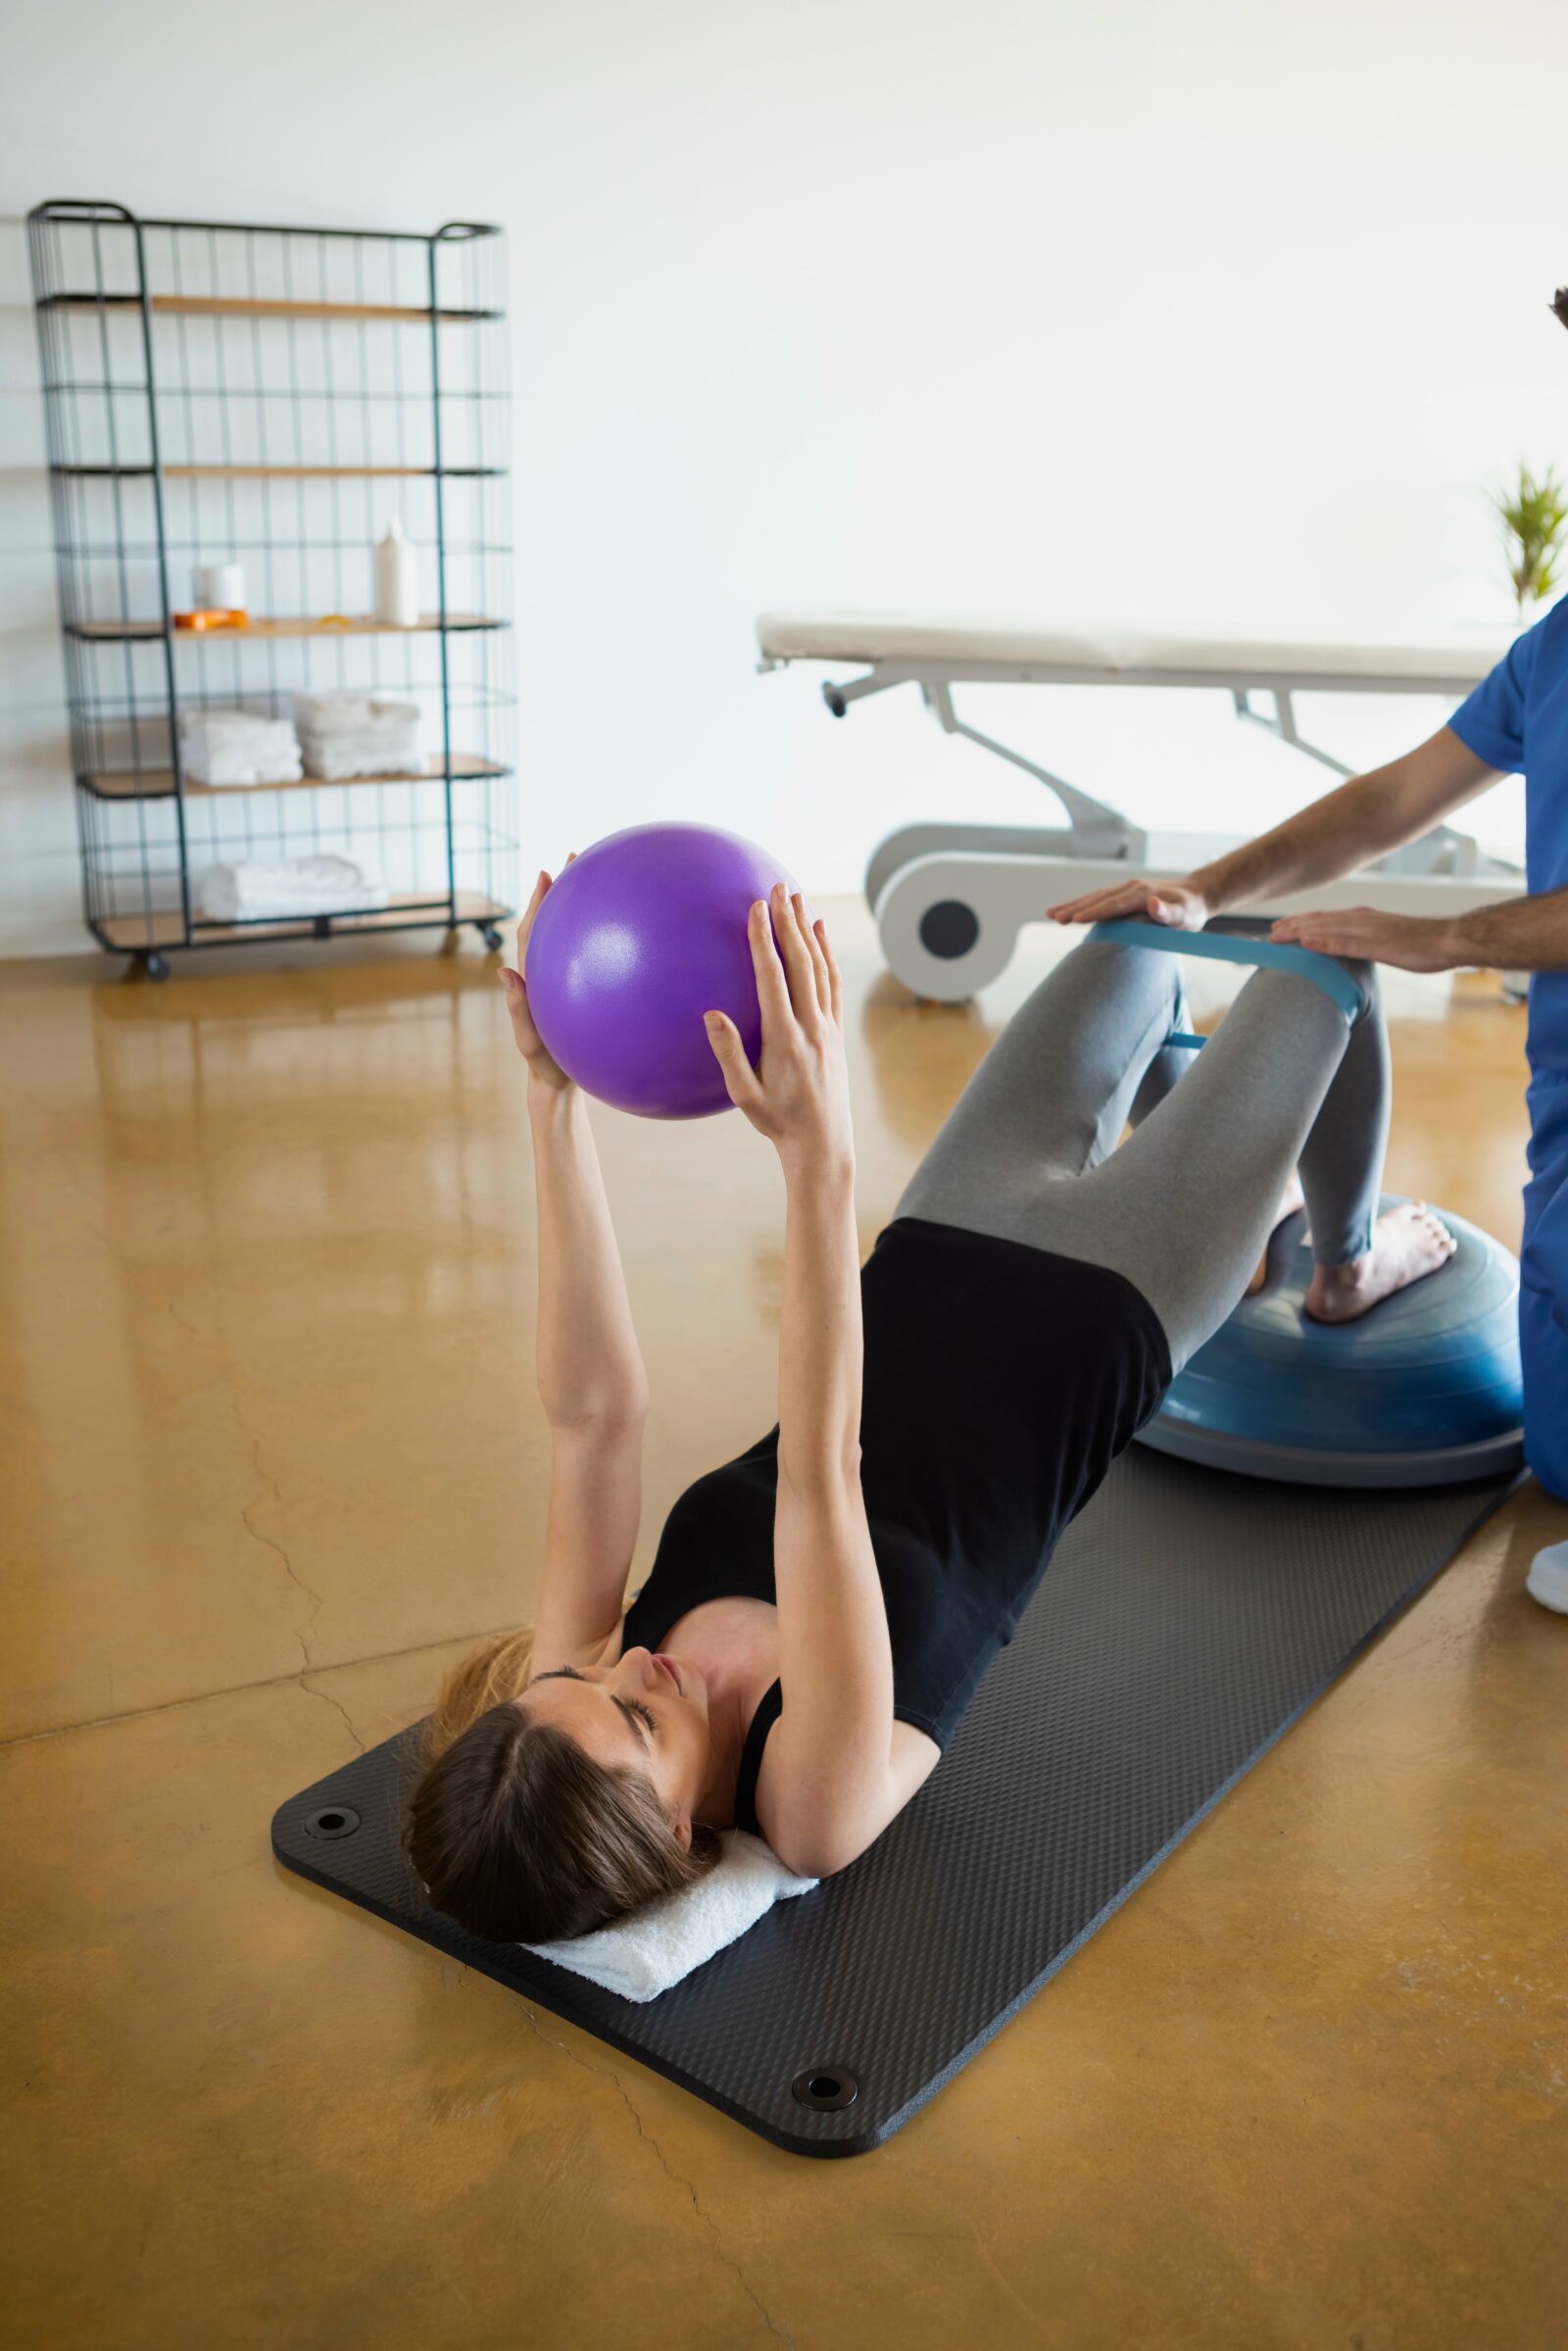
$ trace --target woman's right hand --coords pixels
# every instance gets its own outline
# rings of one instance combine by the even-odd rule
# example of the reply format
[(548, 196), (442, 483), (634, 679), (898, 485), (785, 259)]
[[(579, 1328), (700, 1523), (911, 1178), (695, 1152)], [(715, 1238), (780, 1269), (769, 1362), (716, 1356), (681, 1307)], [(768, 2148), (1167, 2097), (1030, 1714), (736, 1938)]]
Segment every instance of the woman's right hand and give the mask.
[(1151, 882), (1146, 880), (1123, 882), (1046, 908), (1049, 918), (1064, 924), (1090, 923), (1118, 918), (1141, 916), (1176, 929), (1200, 930), (1212, 911), (1203, 894), (1189, 882)]
[(788, 1171), (800, 1165), (853, 1166), (854, 1145), (843, 1023), (842, 982), (822, 920), (808, 922), (801, 894), (789, 899), (782, 883), (774, 885), (770, 903), (755, 902), (747, 923), (763, 1025), (761, 1054), (754, 1071), (734, 1022), (720, 1010), (706, 1014), (710, 1042), (721, 1067), (730, 1100), (776, 1148)]
[[(527, 1063), (530, 1080), (560, 1092), (571, 1092), (574, 1083), (553, 1058), (540, 1036), (528, 1004), (525, 969), (528, 941), (538, 910), (554, 881), (547, 870), (541, 869), (532, 896), (517, 928), (517, 967), (502, 967), (500, 974), (517, 1049)], [(572, 862), (577, 853), (570, 852), (566, 861)]]

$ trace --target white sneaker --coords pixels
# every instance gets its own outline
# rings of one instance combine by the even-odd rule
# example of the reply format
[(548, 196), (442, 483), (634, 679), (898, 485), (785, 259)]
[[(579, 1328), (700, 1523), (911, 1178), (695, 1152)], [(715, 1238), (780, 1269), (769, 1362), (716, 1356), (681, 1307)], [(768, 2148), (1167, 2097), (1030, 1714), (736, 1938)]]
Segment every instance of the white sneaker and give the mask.
[(1536, 1556), (1529, 1571), (1526, 1588), (1531, 1596), (1546, 1608), (1568, 1616), (1568, 1540), (1544, 1546)]

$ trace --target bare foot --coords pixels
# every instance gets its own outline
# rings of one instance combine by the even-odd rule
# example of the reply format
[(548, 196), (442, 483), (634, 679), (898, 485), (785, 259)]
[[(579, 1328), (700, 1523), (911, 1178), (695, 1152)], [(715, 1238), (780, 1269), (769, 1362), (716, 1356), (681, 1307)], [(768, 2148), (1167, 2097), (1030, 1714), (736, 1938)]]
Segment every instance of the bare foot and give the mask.
[(1403, 1203), (1384, 1213), (1375, 1223), (1372, 1248), (1366, 1254), (1343, 1266), (1316, 1266), (1304, 1302), (1305, 1312), (1316, 1319), (1336, 1323), (1351, 1320), (1367, 1312), (1377, 1302), (1437, 1270), (1454, 1253), (1457, 1244), (1436, 1214), (1420, 1201)]
[[(1293, 1169), (1270, 1228), (1272, 1234), (1285, 1219), (1304, 1206), (1304, 1197), (1298, 1173)], [(1266, 1246), (1254, 1273), (1248, 1284), (1247, 1296), (1255, 1295), (1263, 1286), (1267, 1274), (1268, 1250)]]

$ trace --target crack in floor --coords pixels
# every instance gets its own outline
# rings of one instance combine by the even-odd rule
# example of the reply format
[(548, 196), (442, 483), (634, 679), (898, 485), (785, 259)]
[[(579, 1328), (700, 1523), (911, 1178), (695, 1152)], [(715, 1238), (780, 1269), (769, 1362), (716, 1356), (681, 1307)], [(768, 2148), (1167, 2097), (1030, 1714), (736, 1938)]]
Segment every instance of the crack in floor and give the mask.
[[(307, 1638), (324, 1602), (324, 1596), (307, 1584), (295, 1567), (285, 1546), (252, 1525), (250, 1513), (259, 1503), (251, 1502), (241, 1507), (242, 1522), (253, 1539), (274, 1551), (282, 1563), (286, 1575), (295, 1587), (312, 1604), (303, 1625), (297, 1625), (292, 1629), (300, 1647), (305, 1671), (314, 1670), (315, 1664)], [(260, 1463), (261, 1438), (246, 1427), (235, 1402), (234, 1407), (235, 1419), (242, 1433), (253, 1440), (253, 1469), (256, 1476), (270, 1485), (272, 1501), (281, 1501), (281, 1489), (275, 1480), (268, 1478)]]
[(333, 1708), (341, 1718), (361, 1754), (368, 1752), (366, 1744), (341, 1701), (330, 1693), (315, 1687), (303, 1672), (294, 1678), (301, 1689)]
[(1039, 2341), (1049, 2346), (1059, 2339), (1046, 2331), (1040, 2314), (1031, 2308), (1003, 2273), (982, 2234), (979, 2225), (966, 2215), (960, 2215), (967, 2228), (967, 2236), (962, 2239), (971, 2245), (988, 2273), (992, 2276), (1001, 2289), (1029, 2322)]
[(747, 2278), (739, 2262), (725, 2248), (717, 2225), (702, 2205), (694, 2182), (672, 2168), (654, 2134), (646, 2129), (642, 2116), (614, 2070), (598, 2067), (544, 2032), (534, 2011), (523, 2001), (522, 2010), (529, 2028), (539, 2040), (590, 2074), (596, 2081), (608, 2081), (617, 2091), (635, 2123), (640, 2137), (648, 2144), (670, 2182), (685, 2189), (699, 2219), (710, 2232), (715, 2254), (734, 2274), (737, 2281), (769, 2329), (794, 2351), (795, 2338), (773, 2318)]
[[(213, 1699), (234, 1696), (289, 1684), (297, 1686), (301, 1676), (293, 1671), (236, 1684), (228, 1684), (100, 1716), (61, 1722), (0, 1739), (0, 1753), (8, 1747), (70, 1735), (79, 1731), (115, 1727), (184, 1707), (204, 1704)], [(353, 1666), (372, 1666), (458, 1645), (471, 1647), (516, 1630), (511, 1621), (506, 1626), (491, 1626), (458, 1635), (442, 1636), (385, 1651), (369, 1651), (308, 1669), (319, 1673), (335, 1672)]]
[[(281, 1502), (282, 1487), (262, 1468), (260, 1457), (263, 1437), (246, 1422), (235, 1391), (233, 1367), (225, 1351), (177, 1309), (172, 1300), (165, 1300), (167, 1312), (203, 1351), (216, 1358), (229, 1378), (228, 1401), (237, 1429), (253, 1445), (252, 1469), (255, 1477), (270, 1488), (273, 1503)], [(303, 1624), (292, 1629), (302, 1654), (302, 1672), (316, 1670), (308, 1638), (324, 1603), (324, 1595), (306, 1583), (295, 1567), (285, 1546), (270, 1536), (263, 1534), (252, 1522), (250, 1514), (265, 1496), (242, 1505), (240, 1516), (249, 1536), (277, 1555), (290, 1582), (311, 1604)]]

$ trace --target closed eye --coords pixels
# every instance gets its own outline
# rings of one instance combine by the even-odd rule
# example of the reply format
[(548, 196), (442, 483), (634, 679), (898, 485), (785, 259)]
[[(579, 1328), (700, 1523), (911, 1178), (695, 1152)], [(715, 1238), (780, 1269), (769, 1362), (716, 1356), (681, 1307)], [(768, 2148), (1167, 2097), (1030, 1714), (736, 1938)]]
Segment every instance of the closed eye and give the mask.
[[(629, 1722), (635, 1717), (640, 1717), (648, 1732), (657, 1735), (658, 1727), (656, 1719), (646, 1705), (636, 1700), (626, 1701), (613, 1692), (606, 1692)], [(567, 1678), (584, 1684), (587, 1678), (570, 1666), (544, 1672), (533, 1677), (534, 1682), (556, 1678)], [(647, 1741), (646, 1734), (640, 1731), (634, 1734), (646, 1747)]]

